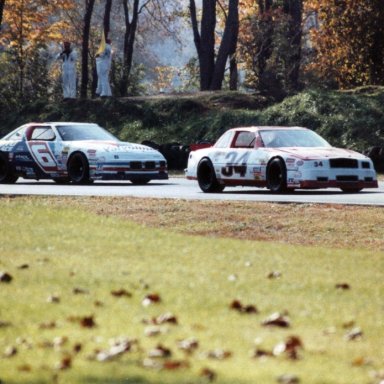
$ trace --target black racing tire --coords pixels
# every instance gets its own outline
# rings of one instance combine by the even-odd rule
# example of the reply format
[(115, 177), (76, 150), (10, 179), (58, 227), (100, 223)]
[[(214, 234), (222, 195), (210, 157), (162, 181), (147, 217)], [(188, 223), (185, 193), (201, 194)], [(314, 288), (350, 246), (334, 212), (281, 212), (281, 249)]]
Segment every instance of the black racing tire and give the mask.
[(267, 188), (273, 193), (283, 193), (288, 191), (287, 186), (287, 174), (286, 167), (283, 160), (279, 158), (275, 158), (268, 164), (267, 171)]
[(58, 184), (62, 185), (70, 183), (71, 180), (67, 177), (62, 177), (58, 178), (53, 178), (53, 181)]
[(144, 185), (150, 182), (150, 179), (148, 179), (142, 178), (144, 179), (140, 179), (130, 180), (132, 184), (137, 185)]
[(83, 153), (79, 152), (74, 152), (70, 157), (67, 163), (67, 168), (69, 180), (74, 184), (90, 184), (91, 182), (89, 178), (89, 163), (86, 157)]
[(343, 193), (358, 193), (364, 188), (349, 188), (345, 187), (343, 188), (339, 188), (341, 189)]
[(3, 184), (13, 184), (17, 181), (18, 177), (18, 176), (14, 175), (7, 159), (7, 155), (3, 153), (0, 153), (0, 183)]
[(212, 162), (208, 158), (204, 158), (198, 163), (197, 174), (197, 178), (200, 189), (205, 193), (219, 193), (224, 190), (225, 186), (220, 184), (217, 179)]

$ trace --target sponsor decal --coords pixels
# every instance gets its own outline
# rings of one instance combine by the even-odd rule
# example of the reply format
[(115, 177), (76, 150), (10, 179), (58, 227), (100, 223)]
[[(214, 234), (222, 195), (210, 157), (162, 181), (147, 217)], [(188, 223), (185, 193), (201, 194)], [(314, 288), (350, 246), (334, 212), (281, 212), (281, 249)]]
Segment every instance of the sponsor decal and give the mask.
[(27, 155), (15, 154), (14, 158), (16, 162), (17, 161), (30, 162), (32, 161), (32, 158)]
[(299, 167), (304, 165), (304, 162), (302, 160), (298, 160), (296, 163), (297, 166)]

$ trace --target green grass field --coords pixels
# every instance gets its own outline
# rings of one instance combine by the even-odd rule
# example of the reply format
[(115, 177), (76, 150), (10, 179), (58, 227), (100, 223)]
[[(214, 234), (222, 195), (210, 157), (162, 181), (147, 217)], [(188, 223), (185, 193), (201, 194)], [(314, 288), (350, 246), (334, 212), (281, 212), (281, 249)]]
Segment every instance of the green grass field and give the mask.
[[(69, 207), (53, 207), (47, 198), (29, 200), (5, 197), (0, 199), (0, 271), (7, 272), (13, 279), (9, 282), (0, 282), (0, 381), (6, 384), (24, 383), (33, 384), (43, 383), (142, 384), (178, 383), (193, 384), (213, 382), (226, 384), (277, 383), (281, 375), (293, 375), (285, 383), (326, 384), (376, 384), (384, 380), (383, 276), (384, 268), (384, 252), (291, 246), (273, 243), (208, 238), (175, 234), (165, 230), (151, 229), (113, 217), (105, 217)], [(123, 338), (135, 340), (130, 351), (122, 353), (107, 361), (99, 361), (103, 355), (111, 356), (111, 344)], [(284, 314), (290, 321), (290, 327), (265, 326), (261, 323), (275, 311)], [(291, 336), (299, 337), (303, 347), (278, 354), (276, 346)], [(256, 306), (259, 313), (242, 313), (229, 307), (235, 298), (243, 304)], [(191, 338), (198, 340), (198, 347), (188, 352), (178, 349), (179, 341)], [(171, 312), (177, 324), (159, 321), (159, 315)], [(144, 307), (143, 298), (157, 294), (160, 300)], [(153, 357), (154, 349), (159, 344), (162, 355), (168, 350), (169, 357)], [(276, 278), (267, 278), (273, 272), (279, 272)], [(257, 351), (265, 357), (252, 357)]]

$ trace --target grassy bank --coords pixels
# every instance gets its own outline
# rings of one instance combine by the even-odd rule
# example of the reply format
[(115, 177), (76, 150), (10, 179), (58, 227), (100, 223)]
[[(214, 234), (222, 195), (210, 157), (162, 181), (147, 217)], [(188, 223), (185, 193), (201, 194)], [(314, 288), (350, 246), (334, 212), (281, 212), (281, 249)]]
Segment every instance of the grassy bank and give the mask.
[[(7, 272), (13, 280), (0, 282), (0, 379), (5, 383), (104, 383), (205, 383), (212, 379), (219, 383), (276, 383), (279, 377), (289, 374), (307, 384), (331, 384), (376, 383), (383, 368), (382, 319), (382, 286), (383, 252), (293, 246), (274, 243), (207, 238), (173, 234), (163, 230), (151, 229), (111, 216), (99, 215), (65, 206), (57, 207), (48, 199), (17, 199), (1, 198), (0, 270)], [(279, 326), (261, 324), (275, 311), (283, 315)], [(111, 344), (131, 346), (131, 350), (112, 356)], [(198, 344), (183, 351), (179, 349), (179, 341), (194, 338)], [(296, 340), (293, 347), (287, 340)], [(164, 357), (154, 357), (155, 351)]]
[(384, 146), (384, 87), (365, 87), (346, 92), (315, 90), (307, 90), (295, 96), (287, 98), (282, 103), (274, 103), (261, 95), (249, 95), (238, 92), (199, 93), (191, 95), (162, 95), (155, 97), (143, 97), (101, 100), (78, 100), (52, 104), (40, 101), (23, 107), (19, 112), (1, 113), (1, 132), (4, 133), (28, 121), (87, 121), (96, 122), (110, 130), (124, 140), (140, 142), (144, 140), (151, 140), (161, 144), (172, 142), (188, 144), (201, 140), (215, 140), (227, 129), (235, 126), (260, 124), (285, 125), (300, 125), (316, 130), (333, 144), (361, 150), (377, 145)]

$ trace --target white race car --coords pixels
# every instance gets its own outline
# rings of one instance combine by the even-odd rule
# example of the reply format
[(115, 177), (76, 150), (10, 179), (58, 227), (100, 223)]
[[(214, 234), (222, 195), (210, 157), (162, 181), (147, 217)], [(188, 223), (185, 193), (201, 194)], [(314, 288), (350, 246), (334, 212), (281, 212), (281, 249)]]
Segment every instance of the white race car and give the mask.
[(77, 184), (84, 184), (97, 180), (129, 180), (135, 184), (144, 184), (154, 179), (168, 179), (167, 164), (165, 159), (160, 152), (144, 145), (122, 142), (105, 130), (96, 124), (84, 123), (61, 122), (59, 123), (30, 123), (17, 128), (0, 140), (0, 183), (14, 183), (20, 177), (28, 179), (52, 179), (59, 183), (71, 182)]
[(316, 133), (306, 128), (298, 127), (277, 127), (262, 126), (258, 127), (235, 128), (226, 131), (212, 147), (197, 150), (190, 153), (185, 177), (192, 180), (197, 180), (202, 192), (221, 192), (227, 186), (243, 186), (266, 187), (272, 192), (277, 193), (298, 189), (340, 188), (343, 192), (358, 192), (364, 188), (377, 188), (378, 184), (375, 170), (372, 161), (367, 157), (355, 151), (333, 147)]

